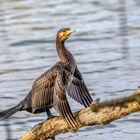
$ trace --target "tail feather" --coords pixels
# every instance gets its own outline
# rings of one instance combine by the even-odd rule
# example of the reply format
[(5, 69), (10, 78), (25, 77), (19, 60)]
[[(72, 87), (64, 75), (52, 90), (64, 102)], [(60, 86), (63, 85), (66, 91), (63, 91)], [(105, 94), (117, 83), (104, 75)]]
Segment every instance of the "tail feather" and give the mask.
[(0, 120), (2, 120), (6, 119), (14, 114), (18, 111), (19, 111), (18, 107), (16, 106), (14, 107), (13, 107), (9, 109), (5, 110), (1, 112), (0, 113)]

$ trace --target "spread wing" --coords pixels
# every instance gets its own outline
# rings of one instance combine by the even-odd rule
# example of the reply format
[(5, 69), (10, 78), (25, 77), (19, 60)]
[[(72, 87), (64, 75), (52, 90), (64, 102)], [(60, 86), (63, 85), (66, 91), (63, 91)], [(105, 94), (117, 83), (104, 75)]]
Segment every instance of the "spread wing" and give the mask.
[(85, 84), (81, 74), (79, 70), (78, 69), (77, 67), (74, 74), (73, 82), (72, 80), (70, 87), (69, 85), (69, 87), (67, 91), (68, 95), (75, 100), (86, 107), (88, 107), (93, 101)]
[(73, 128), (77, 126), (77, 123), (73, 115), (68, 102), (67, 99), (66, 94), (66, 90), (64, 84), (63, 86), (64, 81), (62, 80), (64, 80), (63, 75), (61, 75), (56, 78), (58, 78), (55, 83), (54, 90), (54, 104), (56, 108), (60, 113), (61, 115), (65, 120), (69, 126)]
[(56, 73), (59, 68), (59, 66), (58, 65), (54, 65), (53, 67), (48, 70), (48, 71), (43, 74), (37, 79), (36, 80), (33, 84), (32, 89), (32, 112), (34, 113), (38, 111), (36, 110), (45, 110), (45, 108), (51, 106), (53, 104), (53, 100), (54, 86), (56, 75)]

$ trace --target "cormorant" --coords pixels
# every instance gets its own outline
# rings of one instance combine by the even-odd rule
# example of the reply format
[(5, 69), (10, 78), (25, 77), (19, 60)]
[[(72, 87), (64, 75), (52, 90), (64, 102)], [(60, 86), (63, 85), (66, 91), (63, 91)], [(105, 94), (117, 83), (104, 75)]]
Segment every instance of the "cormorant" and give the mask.
[(25, 110), (29, 112), (34, 114), (37, 113), (46, 112), (48, 117), (52, 117), (50, 110), (50, 108), (54, 107), (58, 110), (60, 114), (65, 120), (70, 127), (76, 127), (77, 123), (73, 115), (68, 102), (66, 95), (66, 93), (72, 98), (78, 102), (86, 107), (88, 107), (93, 101), (90, 95), (79, 70), (78, 70), (76, 62), (73, 56), (66, 48), (64, 43), (68, 38), (74, 31), (69, 28), (63, 28), (58, 31), (56, 38), (56, 48), (60, 61), (58, 62), (54, 65), (47, 71), (34, 81), (32, 88), (28, 94), (20, 103), (15, 106), (10, 108), (10, 109), (0, 112), (0, 120), (6, 119), (18, 111), (23, 111)]

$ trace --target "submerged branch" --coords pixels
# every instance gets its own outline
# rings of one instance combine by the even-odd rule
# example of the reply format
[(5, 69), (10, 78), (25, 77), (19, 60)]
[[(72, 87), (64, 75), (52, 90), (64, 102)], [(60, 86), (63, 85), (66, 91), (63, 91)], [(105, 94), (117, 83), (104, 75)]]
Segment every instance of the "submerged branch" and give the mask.
[(66, 122), (60, 117), (56, 117), (52, 119), (47, 120), (39, 124), (38, 124), (23, 136), (18, 139), (21, 140), (44, 140), (48, 138), (52, 138), (56, 135), (62, 133), (75, 131), (82, 127), (88, 126), (91, 125), (100, 125), (109, 123), (115, 120), (132, 113), (135, 112), (140, 111), (140, 88), (138, 88), (133, 94), (133, 95), (126, 97), (114, 100), (102, 102), (98, 104), (91, 104), (90, 107), (86, 108), (74, 113), (76, 120), (80, 122), (78, 128), (77, 128), (74, 130), (73, 130), (67, 126)]

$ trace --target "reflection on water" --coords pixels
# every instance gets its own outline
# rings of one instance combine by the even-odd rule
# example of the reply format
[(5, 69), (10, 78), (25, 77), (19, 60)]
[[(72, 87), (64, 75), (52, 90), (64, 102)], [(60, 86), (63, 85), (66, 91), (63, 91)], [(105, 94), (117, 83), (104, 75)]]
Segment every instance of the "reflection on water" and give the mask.
[[(0, 78), (0, 111), (14, 105), (20, 101), (27, 94), (31, 87), (32, 83), (41, 73), (45, 71), (58, 60), (57, 54), (55, 50), (55, 34), (58, 29), (62, 27), (70, 27), (76, 29), (77, 32), (72, 36), (67, 43), (68, 49), (75, 55), (78, 65), (82, 72), (86, 83), (91, 93), (96, 93), (94, 98), (99, 97), (103, 100), (108, 100), (113, 98), (117, 98), (122, 96), (126, 96), (131, 93), (133, 89), (140, 85), (140, 64), (139, 66), (140, 56), (139, 39), (140, 21), (139, 17), (140, 13), (139, 3), (138, 0), (127, 0), (127, 28), (129, 32), (129, 50), (123, 52), (122, 49), (120, 39), (119, 14), (118, 12), (119, 0), (112, 1), (110, 0), (105, 1), (97, 0), (91, 1), (93, 0), (70, 0), (66, 1), (62, 0), (56, 1), (47, 1), (39, 0), (35, 1), (31, 0), (1, 0), (0, 3)], [(106, 140), (110, 139), (115, 140), (119, 140), (123, 138), (128, 140), (132, 139), (139, 140), (139, 132), (140, 126), (137, 122), (140, 115), (138, 112), (127, 117), (105, 126), (98, 126), (83, 128), (76, 134), (65, 134), (57, 136), (57, 139), (67, 139), (71, 140), (80, 139), (85, 139), (90, 140), (93, 138), (100, 140)], [(26, 112), (19, 112), (12, 117), (9, 121), (12, 133), (12, 138), (17, 138), (38, 123), (45, 119), (46, 114), (41, 114), (33, 115)], [(4, 125), (1, 121), (0, 126), (0, 136), (5, 140), (5, 130), (3, 126)], [(76, 102), (70, 99), (73, 110), (77, 110), (83, 107), (77, 104)], [(54, 113), (57, 113), (53, 110)]]

